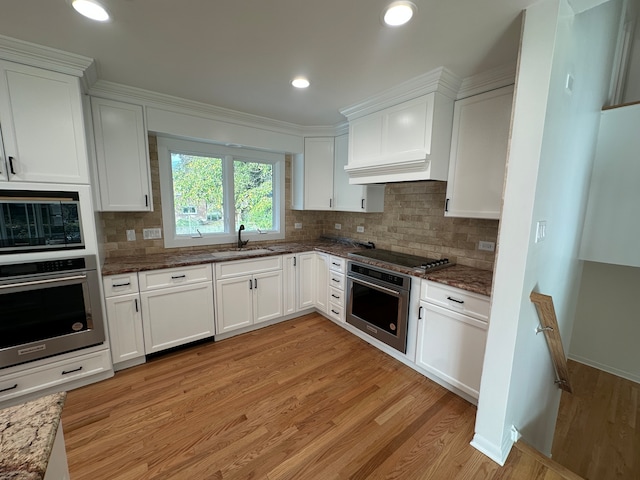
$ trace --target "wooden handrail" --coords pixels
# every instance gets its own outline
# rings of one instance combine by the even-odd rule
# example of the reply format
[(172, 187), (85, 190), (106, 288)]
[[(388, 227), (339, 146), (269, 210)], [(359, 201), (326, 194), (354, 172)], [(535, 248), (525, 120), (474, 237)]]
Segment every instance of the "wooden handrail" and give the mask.
[(556, 384), (562, 389), (572, 394), (572, 389), (570, 383), (567, 362), (561, 338), (552, 297), (547, 295), (532, 291), (530, 295), (531, 301), (535, 304), (541, 325), (536, 333), (543, 332), (547, 341), (557, 377)]

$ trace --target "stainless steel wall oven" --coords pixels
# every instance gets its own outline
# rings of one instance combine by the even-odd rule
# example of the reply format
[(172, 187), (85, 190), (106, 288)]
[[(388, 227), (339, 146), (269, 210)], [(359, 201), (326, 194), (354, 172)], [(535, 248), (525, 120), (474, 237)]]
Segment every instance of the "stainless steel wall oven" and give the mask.
[(98, 275), (94, 255), (71, 258), (0, 265), (0, 369), (15, 365), (100, 344), (105, 341), (105, 331), (102, 313)]
[(348, 265), (347, 284), (347, 305), (346, 322), (401, 352), (406, 354), (407, 331), (410, 285), (411, 277), (356, 262), (350, 261)]

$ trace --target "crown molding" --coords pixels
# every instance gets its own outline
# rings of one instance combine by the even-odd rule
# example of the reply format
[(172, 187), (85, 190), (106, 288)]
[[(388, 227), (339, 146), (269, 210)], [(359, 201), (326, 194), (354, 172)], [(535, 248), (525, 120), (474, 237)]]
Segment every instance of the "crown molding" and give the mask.
[(103, 80), (99, 80), (93, 84), (89, 90), (90, 95), (99, 97), (145, 105), (147, 107), (159, 108), (177, 113), (200, 116), (206, 118), (244, 126), (263, 129), (280, 133), (301, 136), (336, 136), (341, 130), (347, 131), (346, 122), (332, 126), (303, 126), (224, 108), (182, 98)]
[(344, 108), (340, 109), (340, 113), (347, 117), (349, 121), (421, 96), (435, 92), (440, 93), (452, 99), (455, 99), (462, 80), (445, 67), (441, 67), (413, 78), (386, 90), (363, 101)]
[(0, 59), (11, 61), (17, 63), (28, 65), (75, 76), (81, 78), (85, 89), (97, 80), (97, 69), (94, 60), (91, 58), (24, 41), (1, 35), (0, 36)]
[(456, 97), (457, 100), (499, 88), (515, 83), (516, 69), (516, 63), (508, 63), (492, 69), (463, 79)]

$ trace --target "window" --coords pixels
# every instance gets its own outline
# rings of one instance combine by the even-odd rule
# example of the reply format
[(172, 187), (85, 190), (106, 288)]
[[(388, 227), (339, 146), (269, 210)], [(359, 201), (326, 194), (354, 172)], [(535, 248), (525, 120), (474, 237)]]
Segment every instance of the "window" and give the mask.
[(194, 246), (236, 242), (239, 225), (244, 225), (243, 239), (271, 240), (284, 238), (284, 155), (169, 138), (158, 137), (158, 148), (165, 247)]

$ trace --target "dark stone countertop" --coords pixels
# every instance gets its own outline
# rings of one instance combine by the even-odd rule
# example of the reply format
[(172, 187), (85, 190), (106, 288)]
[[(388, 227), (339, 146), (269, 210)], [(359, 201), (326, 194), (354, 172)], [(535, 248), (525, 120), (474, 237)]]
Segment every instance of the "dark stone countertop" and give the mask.
[(0, 480), (40, 480), (44, 478), (60, 420), (62, 410), (66, 397), (66, 392), (49, 395), (20, 405), (10, 407), (0, 410)]
[[(318, 251), (350, 259), (348, 254), (364, 248), (356, 244), (344, 243), (321, 239), (316, 241), (296, 243), (276, 243), (265, 245), (258, 245), (245, 249), (246, 255), (241, 252), (235, 252), (233, 258), (220, 253), (226, 251), (211, 249), (178, 253), (167, 253), (148, 255), (141, 257), (131, 257), (111, 258), (106, 261), (102, 268), (102, 272), (104, 276), (159, 269), (246, 259), (294, 253), (301, 253), (311, 251)], [(427, 272), (417, 269), (407, 268), (373, 260), (357, 258), (357, 261), (390, 270), (444, 284), (482, 295), (490, 296), (493, 272), (462, 265), (455, 265), (439, 270)], [(258, 255), (251, 254), (251, 248), (268, 249), (270, 252), (263, 252)]]

